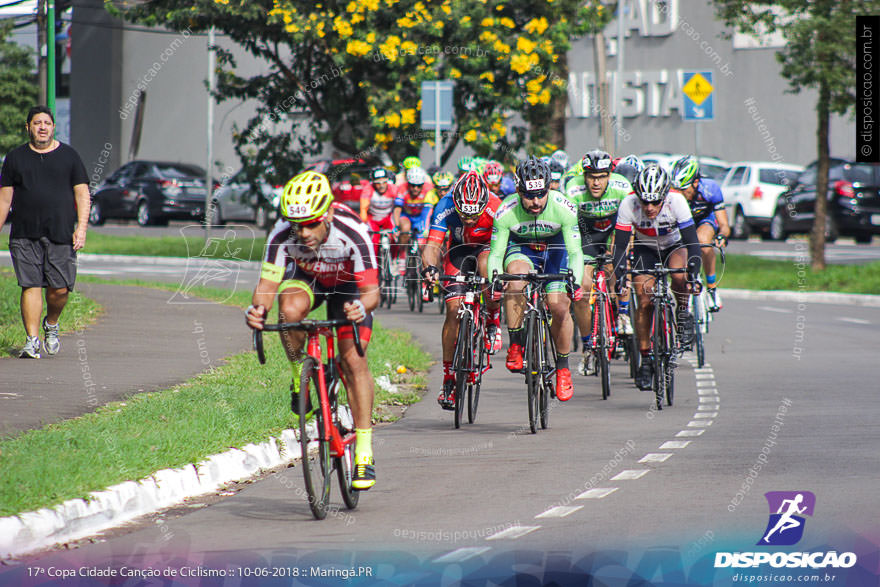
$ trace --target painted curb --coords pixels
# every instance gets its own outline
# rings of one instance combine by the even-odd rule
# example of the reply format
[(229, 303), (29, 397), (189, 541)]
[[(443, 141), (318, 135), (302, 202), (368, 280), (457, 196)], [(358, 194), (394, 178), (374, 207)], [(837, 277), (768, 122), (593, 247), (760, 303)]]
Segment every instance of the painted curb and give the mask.
[(241, 449), (232, 449), (208, 458), (197, 465), (190, 464), (176, 469), (163, 469), (139, 481), (127, 481), (90, 494), (88, 499), (72, 499), (55, 506), (0, 519), (0, 559), (21, 557), (52, 546), (84, 538), (121, 525), (134, 519), (181, 503), (187, 499), (215, 492), (225, 484), (250, 478), (265, 470), (291, 463), (301, 457), (301, 449), (293, 430), (286, 429), (278, 437), (261, 444), (249, 444)]
[(880, 307), (880, 295), (858, 294), (850, 294), (831, 292), (802, 292), (779, 290), (764, 291), (720, 288), (721, 296), (733, 299), (779, 301), (783, 302), (852, 305), (866, 307)]

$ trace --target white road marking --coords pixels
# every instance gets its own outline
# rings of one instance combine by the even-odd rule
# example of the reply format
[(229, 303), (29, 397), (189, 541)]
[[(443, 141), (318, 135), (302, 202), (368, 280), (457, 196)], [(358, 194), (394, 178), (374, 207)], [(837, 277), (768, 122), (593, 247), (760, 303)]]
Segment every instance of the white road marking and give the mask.
[(850, 323), (864, 325), (869, 325), (872, 323), (867, 320), (854, 318), (844, 317), (839, 317), (838, 320)]
[(557, 506), (535, 516), (536, 519), (543, 518), (560, 518), (565, 517), (583, 508), (585, 506), (579, 505), (577, 506)]
[(716, 394), (717, 395), (703, 395), (698, 398), (700, 403), (716, 403), (720, 402), (720, 397)]
[(0, 396), (19, 397), (20, 397), (20, 394), (9, 392), (0, 392)]
[(640, 463), (663, 462), (672, 456), (672, 453), (647, 453), (643, 458), (638, 461)]
[(711, 420), (700, 420), (698, 421), (692, 421), (688, 423), (688, 427), (706, 427), (711, 426), (711, 425), (713, 421)]
[(577, 499), (600, 499), (606, 497), (616, 491), (618, 488), (596, 488), (590, 489), (582, 493), (575, 498)]
[(713, 418), (717, 417), (718, 413), (716, 412), (709, 412), (711, 413), (703, 412), (699, 412), (694, 414), (694, 418), (698, 419), (705, 418), (713, 419)]
[(682, 430), (676, 434), (676, 437), (694, 437), (702, 435), (706, 430)]
[[(714, 379), (712, 380), (697, 380), (695, 385), (699, 388), (714, 387), (716, 386)], [(698, 388), (698, 394), (700, 390)]]
[(673, 449), (684, 448), (689, 445), (691, 441), (666, 441), (658, 448), (661, 450), (668, 450)]
[(701, 411), (710, 411), (717, 410), (719, 406), (715, 405), (700, 405), (696, 408)]
[(710, 372), (711, 373), (696, 373), (695, 376), (696, 380), (700, 381), (703, 380), (714, 380), (714, 374)]
[(700, 368), (695, 368), (694, 371), (696, 373), (712, 373), (713, 369), (707, 364), (708, 365), (704, 365), (704, 367)]
[(513, 526), (496, 533), (486, 538), (486, 540), (511, 539), (516, 539), (540, 528), (540, 526)]
[(713, 387), (709, 388), (710, 387), (704, 387), (702, 388), (698, 388), (697, 391), (698, 395), (702, 396), (707, 395), (718, 395), (717, 388)]
[(633, 480), (638, 479), (642, 477), (650, 471), (649, 469), (643, 469), (641, 470), (626, 470), (622, 471), (610, 479), (611, 481), (628, 480)]
[(770, 312), (783, 313), (787, 314), (792, 313), (792, 310), (788, 309), (772, 307), (768, 306), (758, 306), (756, 309)]
[(434, 560), (433, 563), (449, 563), (462, 562), (479, 555), (487, 551), (491, 550), (491, 547), (467, 547), (463, 548), (460, 548)]

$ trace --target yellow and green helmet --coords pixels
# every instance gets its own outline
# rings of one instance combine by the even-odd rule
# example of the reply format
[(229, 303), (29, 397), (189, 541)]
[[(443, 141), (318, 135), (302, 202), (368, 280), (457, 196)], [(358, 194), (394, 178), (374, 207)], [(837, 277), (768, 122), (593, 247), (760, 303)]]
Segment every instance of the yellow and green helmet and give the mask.
[(280, 202), (280, 214), (287, 220), (297, 223), (308, 223), (322, 218), (329, 210), (333, 197), (332, 191), (328, 180), (325, 175), (312, 171), (307, 171), (297, 175), (286, 184)]

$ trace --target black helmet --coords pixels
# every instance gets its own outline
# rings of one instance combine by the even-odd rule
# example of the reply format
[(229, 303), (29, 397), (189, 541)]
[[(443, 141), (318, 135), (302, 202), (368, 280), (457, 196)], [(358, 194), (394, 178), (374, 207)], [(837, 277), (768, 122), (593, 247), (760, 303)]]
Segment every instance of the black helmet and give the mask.
[(549, 165), (551, 176), (551, 181), (561, 181), (562, 178), (565, 172), (565, 169), (561, 163), (555, 159), (551, 159)]
[(615, 167), (614, 173), (618, 174), (626, 178), (630, 184), (634, 185), (637, 176), (639, 172), (637, 168), (633, 165), (624, 161), (623, 161)]
[(551, 174), (549, 165), (545, 162), (531, 156), (527, 160), (521, 161), (517, 166), (515, 172), (515, 178), (518, 194), (536, 195), (541, 198), (548, 193)]
[(391, 180), (391, 175), (389, 171), (383, 167), (377, 167), (373, 169), (372, 168), (370, 176), (372, 181), (376, 181), (382, 179)]
[(583, 173), (602, 173), (606, 172), (610, 173), (612, 169), (612, 160), (608, 152), (597, 149), (586, 153), (582, 159)]
[(653, 163), (646, 166), (638, 175), (633, 186), (636, 195), (644, 202), (660, 202), (665, 199), (670, 189), (670, 176), (663, 168)]

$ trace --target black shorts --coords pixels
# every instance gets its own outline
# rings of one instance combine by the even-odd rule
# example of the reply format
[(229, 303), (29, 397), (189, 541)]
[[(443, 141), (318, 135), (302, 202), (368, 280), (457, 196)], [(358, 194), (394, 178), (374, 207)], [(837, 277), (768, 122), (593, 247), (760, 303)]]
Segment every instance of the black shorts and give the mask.
[(608, 241), (614, 231), (613, 223), (608, 229), (601, 231), (593, 231), (582, 234), (582, 249), (584, 256), (584, 260), (585, 264), (606, 252), (608, 248)]
[(685, 246), (680, 243), (671, 247), (659, 250), (655, 247), (642, 244), (636, 244), (632, 247), (634, 260), (632, 269), (637, 269), (641, 270), (648, 269), (653, 269), (657, 263), (662, 263), (665, 268), (670, 255)]
[(72, 243), (62, 244), (51, 242), (46, 236), (38, 239), (22, 238), (11, 238), (9, 244), (10, 254), (19, 286), (23, 288), (41, 288), (45, 287), (73, 289), (75, 282), (77, 270), (76, 255)]
[[(308, 293), (311, 300), (310, 312), (317, 308), (325, 301), (327, 302), (327, 319), (345, 319), (344, 303), (360, 299), (360, 292), (355, 282), (343, 282), (331, 287), (325, 286), (318, 282), (313, 275), (307, 273), (291, 261), (287, 266), (282, 281), (279, 285), (279, 296), (286, 289), (293, 287), (301, 288)], [(365, 319), (359, 326), (359, 334), (364, 346), (370, 339), (372, 328), (373, 317), (372, 313), (368, 313)], [(338, 339), (353, 338), (352, 328), (347, 325), (337, 329)]]
[[(460, 244), (452, 247), (446, 254), (444, 258), (443, 269), (444, 273), (450, 275), (457, 275), (460, 273), (473, 273), (477, 271), (478, 267), (478, 256), (485, 251), (489, 250), (489, 244)], [(452, 283), (443, 284), (445, 293), (444, 298), (445, 301), (464, 297), (468, 287), (466, 284), (452, 282)]]

